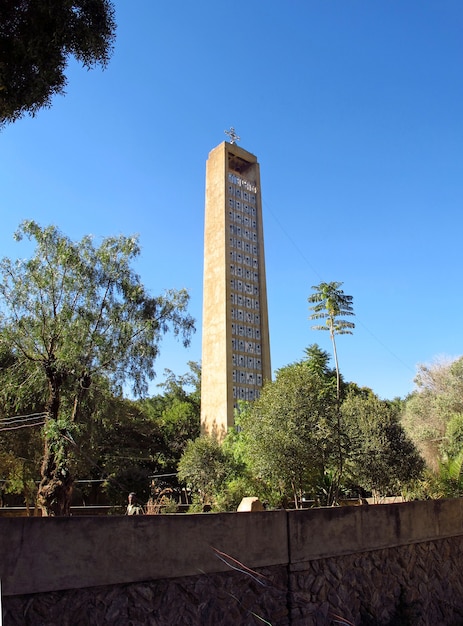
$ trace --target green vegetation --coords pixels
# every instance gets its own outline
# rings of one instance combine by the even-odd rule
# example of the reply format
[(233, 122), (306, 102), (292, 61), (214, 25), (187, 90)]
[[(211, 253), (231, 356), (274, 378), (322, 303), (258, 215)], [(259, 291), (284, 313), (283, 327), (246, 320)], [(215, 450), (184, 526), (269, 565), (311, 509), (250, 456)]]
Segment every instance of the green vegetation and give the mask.
[[(221, 445), (213, 438), (200, 437), (201, 365), (191, 362), (189, 372), (179, 376), (168, 370), (160, 394), (136, 400), (124, 398), (122, 390), (129, 381), (134, 395), (145, 395), (163, 334), (170, 329), (187, 343), (194, 324), (186, 311), (187, 293), (173, 292), (151, 299), (129, 265), (139, 252), (137, 239), (123, 237), (106, 239), (96, 248), (89, 237), (73, 244), (54, 227), (43, 229), (31, 221), (20, 227), (16, 237), (27, 237), (36, 242), (36, 251), (28, 261), (1, 261), (0, 376), (0, 476), (2, 493), (20, 494), (30, 509), (39, 504), (50, 515), (68, 514), (73, 488), (84, 501), (124, 504), (127, 493), (134, 490), (152, 513), (178, 510), (180, 488), (185, 485), (191, 492), (191, 511), (235, 511), (243, 496), (256, 496), (269, 507), (296, 507), (339, 504), (343, 499), (373, 496), (376, 502), (389, 495), (402, 495), (408, 499), (463, 496), (463, 359), (419, 367), (416, 391), (406, 399), (380, 400), (371, 389), (345, 382), (338, 366), (335, 335), (350, 332), (354, 325), (338, 317), (352, 314), (352, 297), (343, 295), (338, 283), (323, 283), (314, 295), (315, 313), (332, 335), (335, 367), (330, 367), (330, 355), (314, 343), (306, 348), (304, 358), (277, 371), (274, 381), (266, 383), (258, 400), (238, 406), (234, 425)], [(74, 485), (74, 477), (105, 482)]]
[[(336, 373), (328, 367), (328, 355), (315, 344), (306, 349), (307, 358), (279, 370), (274, 381), (266, 384), (259, 400), (241, 405), (236, 417), (237, 428), (229, 433), (222, 447), (213, 439), (200, 438), (191, 443), (180, 463), (182, 479), (200, 494), (207, 494), (205, 500), (213, 510), (234, 510), (244, 495), (256, 495), (270, 507), (304, 506), (307, 499), (318, 505), (336, 504), (341, 499), (372, 493), (378, 501), (384, 496), (404, 493), (422, 474), (424, 463), (415, 446), (400, 423), (400, 404), (379, 400), (372, 391), (345, 384), (340, 377), (342, 431), (338, 430), (338, 407)], [(339, 441), (344, 459), (343, 481), (339, 481), (338, 467)]]
[(0, 128), (7, 123), (13, 122), (27, 113), (34, 115), (43, 107), (50, 107), (53, 95), (64, 93), (66, 82), (65, 71), (69, 56), (73, 56), (88, 69), (98, 65), (105, 67), (109, 61), (115, 36), (114, 8), (110, 0), (73, 0), (67, 3), (60, 0), (3, 0), (0, 4), (0, 48), (1, 52), (0, 73)]
[(316, 291), (308, 298), (308, 302), (312, 304), (310, 308), (313, 312), (310, 316), (310, 320), (325, 320), (325, 324), (319, 324), (311, 327), (316, 330), (328, 330), (331, 339), (336, 373), (336, 415), (337, 425), (336, 429), (337, 455), (337, 468), (334, 477), (334, 489), (333, 498), (337, 498), (343, 477), (344, 467), (344, 458), (342, 437), (341, 392), (341, 382), (336, 343), (336, 335), (351, 334), (355, 326), (354, 323), (342, 318), (348, 316), (353, 316), (353, 297), (344, 293), (340, 288), (343, 283), (339, 282), (333, 282), (327, 283), (323, 282), (311, 288)]
[(2, 394), (6, 409), (30, 413), (40, 412), (45, 415), (42, 433), (44, 446), (38, 501), (46, 515), (69, 515), (73, 481), (72, 460), (76, 446), (76, 438), (84, 432), (80, 427), (90, 421), (106, 420), (112, 403), (121, 398), (124, 385), (131, 383), (134, 396), (146, 394), (149, 380), (154, 377), (154, 364), (163, 335), (170, 330), (181, 337), (186, 346), (194, 328), (192, 318), (187, 314), (188, 294), (184, 291), (170, 291), (158, 297), (150, 297), (130, 265), (140, 252), (137, 238), (123, 236), (104, 239), (99, 247), (95, 247), (89, 236), (74, 244), (54, 226), (42, 228), (33, 221), (22, 223), (16, 234), (18, 240), (26, 237), (36, 243), (35, 254), (28, 260), (12, 261), (5, 257), (0, 264), (0, 299), (2, 315), (0, 322), (0, 353), (3, 357)]

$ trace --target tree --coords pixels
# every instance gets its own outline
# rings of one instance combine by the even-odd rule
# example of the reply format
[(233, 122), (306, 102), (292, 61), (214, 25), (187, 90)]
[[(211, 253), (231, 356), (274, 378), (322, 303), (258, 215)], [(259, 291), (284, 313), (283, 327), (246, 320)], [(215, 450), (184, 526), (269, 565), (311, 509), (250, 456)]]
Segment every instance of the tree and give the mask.
[(273, 489), (272, 504), (283, 504), (292, 498), (298, 507), (305, 492), (315, 492), (326, 470), (333, 462), (336, 398), (333, 386), (328, 378), (315, 372), (305, 361), (278, 370), (275, 380), (266, 384), (259, 399), (250, 404), (240, 417), (246, 456), (255, 477)]
[(235, 464), (232, 454), (221, 446), (215, 438), (206, 436), (201, 436), (193, 441), (189, 441), (181, 458), (178, 465), (178, 478), (196, 491), (199, 497), (199, 503), (202, 509), (205, 505), (213, 506), (215, 497), (220, 491), (226, 480), (235, 473)]
[(325, 323), (311, 327), (316, 330), (325, 330), (329, 331), (333, 349), (333, 353), (335, 365), (337, 386), (337, 410), (338, 432), (338, 458), (339, 464), (338, 469), (340, 481), (343, 471), (343, 459), (341, 439), (341, 415), (340, 411), (341, 391), (341, 380), (335, 339), (336, 335), (351, 334), (356, 324), (341, 318), (347, 316), (353, 316), (353, 297), (345, 294), (341, 288), (342, 282), (323, 282), (311, 288), (316, 291), (307, 299), (309, 303), (314, 304), (310, 308), (313, 312), (310, 316), (310, 320), (324, 319)]
[(104, 239), (99, 247), (95, 247), (90, 236), (74, 244), (54, 226), (42, 228), (32, 220), (22, 224), (15, 235), (18, 240), (25, 237), (36, 242), (35, 254), (28, 260), (12, 261), (5, 257), (0, 264), (0, 301), (3, 311), (3, 318), (0, 323), (0, 346), (8, 346), (19, 364), (28, 371), (28, 377), (16, 391), (18, 395), (29, 392), (29, 384), (40, 385), (46, 395), (45, 408), (47, 416), (44, 428), (44, 453), (38, 499), (45, 513), (51, 515), (68, 515), (73, 481), (69, 463), (69, 452), (74, 446), (72, 431), (82, 418), (86, 399), (94, 386), (107, 384), (110, 392), (120, 396), (127, 382), (132, 382), (132, 392), (136, 395), (146, 394), (149, 380), (155, 376), (154, 365), (163, 335), (170, 330), (188, 345), (195, 324), (186, 311), (189, 297), (185, 290), (172, 290), (156, 298), (148, 295), (138, 276), (131, 268), (131, 263), (140, 253), (137, 237), (111, 237)]
[(369, 395), (350, 393), (342, 404), (343, 423), (349, 440), (348, 461), (352, 482), (361, 488), (373, 492), (376, 497), (396, 495), (412, 480), (419, 478), (424, 468), (424, 462), (413, 443), (400, 423), (398, 407), (393, 403), (379, 400), (371, 390)]
[(416, 389), (406, 400), (403, 418), (403, 423), (407, 431), (422, 453), (427, 463), (433, 471), (438, 472), (443, 455), (453, 457), (457, 455), (461, 448), (463, 440), (463, 431), (461, 415), (463, 414), (463, 356), (453, 361), (440, 359), (429, 365), (420, 365), (415, 379)]
[(0, 487), (1, 492), (17, 495), (21, 494), (27, 507), (36, 501), (36, 483), (40, 475), (39, 468), (42, 448), (40, 430), (44, 420), (45, 398), (39, 387), (34, 388), (34, 380), (29, 380), (29, 393), (17, 394), (17, 389), (22, 386), (28, 375), (27, 371), (18, 361), (8, 346), (0, 345), (0, 476), (2, 480)]
[(353, 297), (345, 294), (340, 288), (343, 282), (335, 282), (325, 283), (323, 282), (318, 285), (311, 287), (316, 291), (308, 298), (308, 302), (314, 304), (310, 308), (313, 312), (310, 316), (310, 320), (324, 319), (326, 324), (316, 325), (311, 328), (318, 330), (325, 330), (329, 331), (332, 344), (337, 380), (337, 392), (338, 402), (340, 399), (340, 375), (335, 336), (343, 334), (351, 334), (356, 324), (344, 319), (339, 318), (343, 316), (351, 316), (355, 315), (353, 311)]
[(50, 106), (53, 95), (63, 93), (67, 81), (64, 73), (69, 56), (73, 56), (89, 69), (97, 65), (105, 67), (109, 61), (115, 36), (114, 6), (110, 0), (2, 0), (0, 5), (0, 126), (13, 122), (27, 113), (34, 115), (42, 108)]

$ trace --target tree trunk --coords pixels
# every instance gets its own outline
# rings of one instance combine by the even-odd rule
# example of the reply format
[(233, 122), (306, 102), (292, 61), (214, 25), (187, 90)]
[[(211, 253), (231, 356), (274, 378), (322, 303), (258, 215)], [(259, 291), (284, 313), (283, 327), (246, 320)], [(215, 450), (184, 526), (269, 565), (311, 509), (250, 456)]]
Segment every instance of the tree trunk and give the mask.
[(73, 478), (66, 466), (65, 457), (58, 461), (55, 453), (46, 439), (45, 444), (44, 457), (41, 469), (42, 478), (39, 486), (38, 495), (38, 503), (42, 510), (42, 516), (69, 516), (73, 487)]
[[(44, 455), (41, 470), (41, 481), (39, 485), (37, 500), (42, 512), (42, 516), (69, 516), (73, 486), (73, 480), (68, 467), (68, 459), (67, 448), (63, 433), (57, 433), (56, 428), (53, 434), (45, 432)], [(50, 360), (45, 367), (49, 389), (49, 395), (47, 405), (48, 418), (46, 426), (52, 421), (57, 422), (60, 408), (60, 388), (63, 383), (64, 376), (56, 370), (54, 361)]]

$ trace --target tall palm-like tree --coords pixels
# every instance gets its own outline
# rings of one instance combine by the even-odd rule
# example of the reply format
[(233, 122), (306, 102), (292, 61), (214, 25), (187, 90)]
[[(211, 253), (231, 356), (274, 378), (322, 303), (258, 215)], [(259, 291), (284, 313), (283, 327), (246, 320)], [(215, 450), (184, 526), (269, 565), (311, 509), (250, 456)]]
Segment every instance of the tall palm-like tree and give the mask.
[(328, 282), (330, 283), (323, 282), (318, 285), (312, 287), (314, 293), (308, 297), (308, 302), (314, 305), (309, 308), (314, 312), (310, 315), (310, 320), (324, 320), (324, 324), (315, 325), (312, 328), (316, 330), (328, 330), (332, 343), (336, 374), (337, 391), (336, 400), (337, 398), (336, 409), (337, 419), (338, 457), (339, 463), (337, 481), (337, 485), (334, 492), (337, 493), (343, 470), (343, 456), (341, 440), (340, 382), (340, 375), (335, 336), (342, 334), (352, 334), (355, 324), (343, 318), (355, 315), (353, 311), (353, 297), (345, 294), (341, 287), (343, 282)]
[(352, 334), (355, 324), (345, 319), (340, 319), (343, 317), (356, 315), (353, 311), (353, 297), (344, 293), (340, 288), (343, 282), (323, 282), (318, 285), (312, 287), (314, 293), (308, 298), (308, 302), (314, 304), (310, 308), (313, 312), (310, 316), (311, 320), (323, 319), (326, 323), (313, 326), (311, 327), (316, 330), (328, 330), (332, 342), (337, 382), (337, 401), (340, 402), (340, 376), (335, 336), (343, 334)]

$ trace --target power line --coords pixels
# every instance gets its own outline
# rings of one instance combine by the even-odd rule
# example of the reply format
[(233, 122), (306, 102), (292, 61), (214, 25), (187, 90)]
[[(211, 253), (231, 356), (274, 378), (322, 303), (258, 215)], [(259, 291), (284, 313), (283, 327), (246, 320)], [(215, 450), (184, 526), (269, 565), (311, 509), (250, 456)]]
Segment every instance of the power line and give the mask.
[(47, 414), (46, 412), (39, 412), (41, 413), (36, 413), (25, 415), (14, 416), (12, 417), (0, 418), (0, 424), (4, 423), (7, 424), (29, 421), (39, 418), (45, 418)]
[(25, 428), (39, 426), (45, 424), (47, 414), (45, 411), (40, 413), (36, 413), (25, 415), (21, 415), (12, 417), (0, 418), (0, 432), (15, 430)]
[[(265, 208), (268, 209), (273, 218), (280, 229), (304, 261), (305, 263), (320, 280), (324, 280), (324, 279), (313, 265), (308, 260), (303, 252), (285, 229), (276, 215), (268, 203), (265, 203)], [(356, 320), (372, 338), (388, 352), (392, 356), (406, 368), (414, 374), (415, 370), (407, 364), (374, 334), (356, 315)]]
[(4, 427), (0, 427), (0, 432), (2, 432), (14, 430), (31, 427), (38, 426), (45, 424), (45, 421), (40, 421), (42, 422), (38, 422), (30, 424), (25, 424), (16, 426)]

